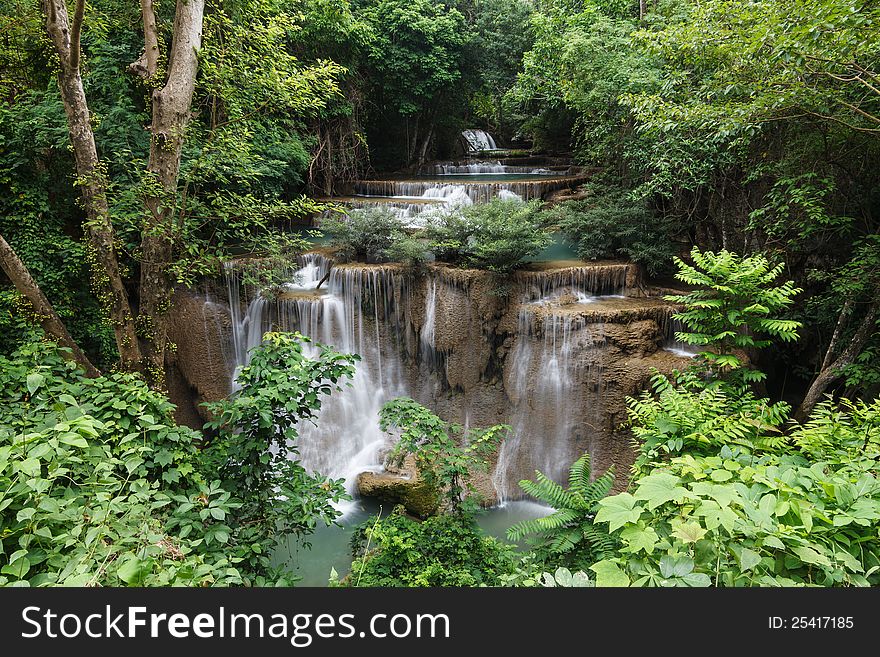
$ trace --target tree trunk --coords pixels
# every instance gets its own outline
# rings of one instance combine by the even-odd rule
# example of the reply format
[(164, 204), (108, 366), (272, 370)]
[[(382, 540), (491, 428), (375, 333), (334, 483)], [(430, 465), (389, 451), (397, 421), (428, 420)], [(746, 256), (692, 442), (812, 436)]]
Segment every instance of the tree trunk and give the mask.
[[(829, 386), (840, 377), (840, 371), (845, 367), (853, 363), (876, 329), (876, 325), (880, 308), (880, 299), (874, 299), (871, 303), (864, 318), (850, 341), (838, 357), (832, 361), (833, 351), (840, 334), (843, 317), (839, 321), (825, 357), (820, 372), (814, 380), (794, 416), (796, 421), (802, 423), (806, 422), (817, 403), (821, 401), (822, 397)], [(842, 315), (846, 313), (851, 304), (846, 303)]]
[(639, 19), (644, 21), (647, 11), (647, 0), (640, 0), (639, 5)]
[(41, 0), (46, 20), (46, 30), (57, 52), (60, 66), (58, 76), (59, 86), (68, 121), (69, 132), (76, 162), (77, 180), (87, 218), (85, 227), (94, 260), (91, 264), (93, 279), (102, 305), (108, 314), (113, 327), (122, 369), (129, 371), (140, 371), (142, 367), (140, 351), (136, 335), (134, 320), (125, 288), (120, 273), (106, 193), (107, 185), (105, 170), (98, 157), (79, 66), (80, 54), (79, 39), (85, 0), (77, 0), (73, 24), (70, 24), (65, 0)]
[(0, 234), (0, 266), (12, 282), (16, 289), (29, 300), (45, 333), (56, 341), (60, 346), (69, 348), (70, 352), (67, 356), (81, 366), (89, 377), (96, 377), (101, 375), (70, 335), (51, 304), (30, 274), (27, 268), (4, 238)]
[(141, 247), (140, 311), (139, 316), (149, 380), (154, 387), (162, 387), (164, 383), (164, 363), (167, 340), (167, 316), (173, 292), (173, 284), (169, 277), (169, 268), (173, 261), (174, 223), (181, 155), (192, 102), (198, 65), (197, 54), (201, 46), (202, 29), (205, 0), (178, 0), (176, 10), (166, 84), (152, 93), (152, 119), (150, 152), (148, 170), (158, 184), (161, 191), (148, 196), (145, 201), (147, 211)]

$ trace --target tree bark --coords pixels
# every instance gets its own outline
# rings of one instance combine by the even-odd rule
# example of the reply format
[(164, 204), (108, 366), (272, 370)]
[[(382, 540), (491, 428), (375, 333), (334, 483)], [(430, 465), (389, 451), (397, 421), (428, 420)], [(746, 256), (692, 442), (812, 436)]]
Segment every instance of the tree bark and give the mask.
[(145, 341), (143, 347), (149, 380), (154, 387), (162, 387), (164, 383), (164, 360), (167, 341), (167, 317), (174, 285), (169, 277), (169, 268), (172, 263), (175, 228), (174, 222), (181, 154), (190, 113), (198, 66), (197, 53), (201, 46), (202, 29), (205, 0), (178, 0), (176, 10), (167, 78), (164, 86), (152, 92), (152, 118), (150, 151), (148, 170), (158, 184), (158, 190), (148, 195), (145, 201), (147, 212), (141, 246), (141, 263), (139, 328)]
[(107, 184), (104, 168), (98, 157), (79, 66), (80, 54), (79, 42), (84, 4), (84, 0), (77, 0), (73, 25), (70, 24), (65, 0), (40, 0), (46, 19), (46, 31), (56, 50), (59, 60), (58, 82), (68, 121), (69, 133), (76, 161), (77, 179), (87, 219), (85, 227), (94, 260), (91, 265), (94, 282), (102, 305), (108, 313), (114, 332), (122, 369), (129, 371), (141, 371), (141, 355), (136, 335), (134, 320), (126, 291), (121, 277), (106, 192)]
[(12, 282), (16, 289), (29, 300), (45, 333), (56, 341), (61, 347), (67, 347), (70, 351), (67, 356), (81, 366), (85, 371), (86, 375), (93, 378), (101, 375), (69, 334), (64, 324), (58, 316), (52, 305), (32, 277), (27, 268), (4, 238), (0, 234), (0, 266)]
[[(821, 399), (828, 387), (840, 377), (840, 371), (845, 367), (853, 363), (875, 331), (880, 309), (880, 299), (874, 299), (868, 309), (864, 318), (850, 341), (837, 358), (832, 361), (833, 351), (840, 336), (843, 317), (839, 321), (825, 357), (820, 372), (814, 380), (794, 416), (795, 420), (800, 423), (806, 422), (814, 408)], [(846, 303), (842, 315), (846, 312), (851, 304)]]
[(151, 78), (157, 74), (160, 55), (157, 24), (152, 0), (140, 0), (145, 45), (140, 57), (136, 61), (129, 65), (129, 71), (147, 80)]
[(647, 11), (647, 0), (640, 0), (639, 5), (639, 19), (644, 21)]

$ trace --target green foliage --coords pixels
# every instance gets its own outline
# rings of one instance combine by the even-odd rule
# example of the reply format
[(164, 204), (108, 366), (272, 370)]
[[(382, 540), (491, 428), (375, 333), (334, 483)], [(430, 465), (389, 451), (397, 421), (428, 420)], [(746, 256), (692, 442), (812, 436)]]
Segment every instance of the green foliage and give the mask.
[(445, 422), (436, 415), (410, 398), (402, 397), (387, 402), (380, 411), (380, 427), (386, 431), (393, 428), (399, 429), (400, 437), (388, 459), (400, 465), (408, 453), (415, 456), (417, 466), (427, 485), (435, 488), (441, 496), (446, 506), (455, 515), (474, 509), (478, 501), (472, 481), (473, 472), (480, 470), (487, 471), (489, 459), (495, 452), (509, 429), (506, 425), (498, 425), (484, 429), (473, 428), (466, 431), (461, 425)]
[(529, 541), (538, 559), (544, 562), (561, 563), (578, 568), (585, 567), (613, 553), (616, 543), (604, 529), (594, 524), (598, 501), (607, 496), (613, 484), (613, 473), (610, 469), (591, 483), (590, 455), (584, 454), (571, 465), (568, 489), (564, 488), (541, 473), (536, 471), (536, 481), (522, 480), (519, 485), (527, 494), (553, 507), (553, 513), (539, 518), (520, 522), (509, 528), (507, 535), (509, 540), (517, 541), (531, 534)]
[[(880, 488), (877, 484), (876, 450), (848, 459), (805, 461), (801, 455), (752, 455), (739, 448), (723, 447), (716, 456), (682, 455), (635, 482), (632, 494), (626, 493), (601, 501), (598, 522), (608, 522), (610, 530), (622, 540), (621, 555), (604, 563), (613, 564), (636, 586), (721, 585), (725, 586), (876, 585), (880, 576), (880, 553), (875, 544), (880, 511)], [(631, 515), (623, 518), (618, 509), (625, 501)]]
[(539, 202), (526, 203), (496, 199), (488, 203), (466, 206), (450, 213), (435, 216), (425, 231), (437, 258), (451, 263), (490, 271), (500, 276), (506, 276), (526, 260), (548, 246), (552, 240), (551, 236), (543, 230), (539, 217)]
[(471, 514), (460, 514), (433, 516), (423, 521), (413, 520), (404, 514), (399, 506), (389, 517), (368, 520), (352, 538), (352, 552), (355, 559), (347, 582), (350, 586), (405, 587), (446, 586), (464, 587), (501, 585), (503, 576), (513, 574), (516, 562), (512, 547), (484, 535)]
[[(669, 295), (665, 299), (685, 305), (685, 309), (673, 316), (685, 324), (689, 331), (676, 332), (676, 339), (689, 344), (710, 347), (699, 354), (716, 374), (724, 374), (743, 367), (743, 360), (737, 351), (765, 347), (771, 344), (769, 339), (757, 337), (763, 335), (784, 341), (797, 340), (800, 322), (777, 318), (776, 314), (793, 303), (792, 297), (802, 291), (790, 281), (774, 286), (775, 281), (784, 269), (784, 264), (773, 265), (761, 254), (745, 257), (725, 250), (715, 253), (694, 247), (690, 253), (695, 265), (689, 265), (680, 259), (675, 259), (679, 271), (676, 278), (699, 289), (684, 295)], [(767, 376), (760, 372), (747, 370), (735, 373), (745, 382), (761, 380)]]
[(406, 234), (399, 219), (392, 210), (383, 207), (353, 209), (344, 213), (321, 220), (320, 229), (331, 238), (331, 244), (340, 258), (347, 260), (359, 260), (369, 262), (381, 262), (391, 259), (389, 252), (394, 245), (406, 239)]
[(676, 245), (673, 240), (673, 224), (669, 219), (655, 216), (644, 199), (636, 199), (627, 191), (619, 187), (591, 183), (587, 187), (590, 193), (590, 199), (562, 202), (542, 212), (542, 219), (545, 224), (557, 226), (576, 247), (578, 256), (586, 260), (611, 259), (623, 256), (644, 266), (650, 275), (666, 273), (672, 265), (672, 259), (676, 252)]
[(295, 458), (296, 423), (301, 419), (313, 419), (323, 396), (332, 392), (341, 377), (350, 376), (352, 356), (342, 356), (320, 346), (318, 358), (304, 358), (299, 337), (268, 333), (267, 344), (254, 352), (251, 365), (240, 374), (241, 390), (231, 399), (214, 406), (216, 434), (206, 448), (201, 433), (174, 424), (171, 404), (133, 375), (120, 374), (88, 380), (53, 347), (38, 343), (27, 345), (8, 358), (0, 358), (0, 584), (24, 586), (71, 585), (197, 586), (291, 584), (292, 578), (273, 565), (272, 554), (280, 538), (293, 534), (304, 539), (320, 521), (331, 523), (339, 513), (330, 504), (346, 497), (340, 482), (305, 472)]
[(426, 241), (417, 237), (405, 237), (394, 242), (385, 252), (386, 257), (393, 262), (398, 262), (403, 264), (409, 270), (413, 272), (421, 272), (430, 255), (427, 246)]
[(10, 358), (0, 357), (0, 523), (0, 584), (20, 586), (96, 586), (237, 585), (246, 582), (237, 557), (228, 553), (229, 528), (223, 519), (238, 506), (227, 493), (197, 472), (199, 433), (174, 425), (170, 414), (172, 406), (134, 377), (123, 375), (87, 380), (55, 350), (36, 344), (23, 347)]
[(629, 400), (628, 417), (639, 451), (632, 470), (639, 476), (649, 473), (661, 459), (685, 453), (711, 455), (724, 446), (741, 446), (753, 452), (779, 451), (788, 443), (782, 429), (792, 408), (784, 402), (771, 403), (769, 399), (757, 399), (749, 389), (735, 389), (725, 386), (708, 386), (693, 374), (682, 374), (675, 383), (662, 374), (654, 374), (650, 391), (644, 391), (639, 398)]
[(310, 340), (299, 334), (267, 333), (260, 348), (254, 351), (248, 366), (241, 369), (236, 379), (241, 389), (230, 399), (208, 405), (214, 419), (206, 426), (220, 431), (205, 454), (210, 470), (242, 504), (230, 522), (230, 535), (239, 548), (239, 555), (260, 584), (273, 576), (270, 556), (278, 540), (291, 534), (304, 537), (314, 531), (319, 520), (331, 525), (340, 514), (333, 504), (348, 497), (341, 482), (308, 472), (297, 459), (298, 422), (315, 420), (322, 404), (322, 398), (340, 389), (340, 381), (353, 376), (356, 356), (342, 355), (323, 345), (313, 345), (318, 354), (308, 358), (303, 351)]

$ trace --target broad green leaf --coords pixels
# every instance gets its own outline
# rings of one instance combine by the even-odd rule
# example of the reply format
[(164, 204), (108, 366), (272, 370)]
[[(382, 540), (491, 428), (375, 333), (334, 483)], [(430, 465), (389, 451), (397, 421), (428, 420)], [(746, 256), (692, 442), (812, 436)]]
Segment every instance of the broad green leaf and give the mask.
[(28, 392), (31, 396), (42, 386), (45, 381), (44, 375), (37, 373), (30, 373), (26, 378), (26, 385)]
[(609, 532), (613, 532), (626, 524), (637, 522), (641, 514), (642, 510), (641, 506), (636, 505), (636, 501), (634, 497), (628, 493), (620, 493), (620, 494), (605, 498), (599, 501), (599, 508), (595, 520), (597, 522), (609, 522)]
[(628, 544), (627, 552), (637, 553), (642, 550), (648, 553), (652, 553), (658, 541), (658, 536), (654, 529), (650, 527), (628, 527), (621, 532), (621, 539)]
[(679, 525), (672, 531), (672, 535), (687, 543), (695, 543), (704, 537), (707, 532), (707, 530), (697, 523), (692, 522), (690, 523), (683, 523)]
[(669, 501), (680, 501), (688, 494), (687, 490), (679, 485), (680, 479), (673, 475), (661, 472), (649, 475), (640, 480), (634, 496), (636, 500), (647, 501), (649, 511)]
[(745, 572), (753, 569), (761, 560), (760, 554), (748, 548), (744, 548), (740, 551), (739, 560), (741, 569)]
[(596, 573), (596, 587), (627, 587), (631, 584), (628, 576), (616, 564), (608, 560), (604, 560), (590, 566), (590, 570)]
[(792, 548), (792, 552), (798, 556), (805, 563), (828, 567), (832, 565), (829, 559), (812, 548), (807, 546), (798, 546)]
[(665, 578), (670, 578), (683, 577), (692, 572), (694, 568), (694, 561), (688, 557), (683, 557), (675, 558), (665, 554), (661, 559), (659, 564), (661, 575)]

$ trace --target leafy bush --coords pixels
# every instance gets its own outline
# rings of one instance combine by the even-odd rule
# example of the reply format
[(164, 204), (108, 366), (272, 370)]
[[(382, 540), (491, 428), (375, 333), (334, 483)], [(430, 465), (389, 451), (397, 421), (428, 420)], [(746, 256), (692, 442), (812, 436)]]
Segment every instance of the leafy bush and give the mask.
[(600, 500), (594, 522), (607, 523), (609, 532), (622, 543), (616, 555), (591, 565), (598, 585), (685, 586), (877, 585), (880, 581), (880, 545), (876, 540), (880, 518), (880, 402), (823, 402), (805, 425), (797, 425), (786, 438), (778, 428), (787, 420), (788, 406), (755, 399), (749, 392), (724, 386), (701, 390), (690, 378), (685, 386), (672, 386), (665, 377), (655, 377), (656, 398), (631, 399), (630, 418), (634, 433), (643, 440), (630, 491)]
[(352, 538), (352, 553), (355, 558), (347, 584), (351, 586), (404, 587), (449, 586), (463, 587), (484, 585), (493, 586), (502, 584), (502, 577), (514, 572), (516, 561), (512, 547), (483, 534), (471, 514), (462, 514), (433, 516), (423, 521), (412, 520), (403, 513), (402, 507), (398, 507), (389, 517), (372, 519), (363, 524)]
[(507, 275), (531, 256), (537, 254), (551, 243), (552, 237), (543, 230), (538, 216), (539, 202), (522, 203), (517, 201), (495, 199), (489, 203), (466, 206), (448, 214), (435, 217), (426, 229), (433, 250), (437, 258), (451, 263), (490, 271), (501, 276)]
[(784, 402), (772, 403), (768, 400), (756, 398), (748, 389), (735, 390), (728, 386), (708, 386), (692, 374), (680, 375), (675, 383), (661, 373), (652, 377), (651, 391), (645, 391), (636, 399), (629, 399), (628, 416), (638, 449), (638, 455), (632, 468), (636, 475), (646, 475), (661, 459), (686, 453), (709, 455), (717, 453), (721, 447), (739, 445), (753, 452), (778, 451), (785, 447), (786, 441), (782, 428), (788, 419), (791, 408)]
[(44, 344), (28, 344), (9, 358), (0, 358), (0, 570), (0, 584), (29, 586), (66, 585), (90, 586), (129, 585), (227, 585), (245, 582), (234, 553), (227, 555), (230, 530), (223, 518), (236, 507), (228, 494), (196, 473), (199, 433), (174, 425), (170, 415), (171, 405), (130, 374), (86, 380), (72, 364)]
[(241, 585), (292, 584), (293, 578), (274, 566), (271, 557), (280, 536), (292, 533), (305, 537), (321, 521), (331, 523), (338, 513), (330, 504), (344, 496), (341, 483), (306, 473), (294, 459), (297, 420), (314, 418), (321, 402), (351, 370), (351, 358), (321, 347), (318, 359), (304, 358), (300, 337), (268, 333), (266, 345), (256, 350), (249, 365), (240, 375), (241, 389), (233, 398), (214, 406), (216, 436), (205, 450), (201, 433), (174, 424), (171, 404), (133, 375), (120, 374), (88, 380), (52, 346), (40, 343), (25, 345), (10, 358), (0, 357), (0, 584), (42, 586), (63, 584), (84, 586)]
[(382, 262), (390, 259), (388, 251), (394, 245), (407, 237), (399, 219), (390, 209), (382, 207), (349, 210), (346, 214), (323, 219), (319, 229), (331, 237), (331, 245), (342, 260), (359, 260), (369, 262)]
[(608, 259), (625, 257), (644, 266), (651, 275), (663, 274), (671, 269), (673, 257), (676, 253), (676, 245), (673, 240), (674, 226), (670, 219), (655, 216), (644, 199), (633, 199), (628, 191), (623, 188), (593, 183), (587, 186), (591, 196), (584, 200), (564, 201), (542, 212), (541, 219), (545, 224), (558, 227), (575, 246), (579, 257), (586, 260)]
[(318, 357), (306, 358), (303, 346), (311, 341), (299, 334), (267, 333), (248, 364), (238, 374), (239, 391), (231, 398), (208, 406), (214, 419), (205, 426), (218, 430), (219, 434), (205, 454), (206, 467), (240, 502), (240, 508), (229, 521), (232, 537), (239, 549), (239, 555), (260, 585), (276, 575), (269, 558), (279, 539), (291, 534), (305, 536), (314, 531), (319, 520), (330, 526), (340, 513), (331, 503), (348, 498), (341, 480), (332, 480), (307, 472), (297, 458), (298, 423), (303, 420), (314, 421), (322, 405), (322, 397), (340, 389), (341, 379), (353, 376), (356, 356), (339, 354), (329, 347), (318, 345)]
[(401, 263), (411, 271), (421, 272), (430, 255), (425, 241), (414, 237), (405, 237), (393, 243), (385, 252), (386, 257), (391, 261)]
[(800, 455), (752, 455), (742, 449), (725, 447), (715, 456), (681, 456), (637, 481), (632, 491), (602, 500), (596, 522), (605, 522), (623, 544), (619, 557), (594, 565), (592, 570), (614, 572), (621, 582), (636, 585), (722, 585), (726, 586), (839, 585), (876, 586), (880, 581), (880, 548), (876, 539), (880, 510), (880, 492), (876, 451), (854, 458), (807, 461)]

